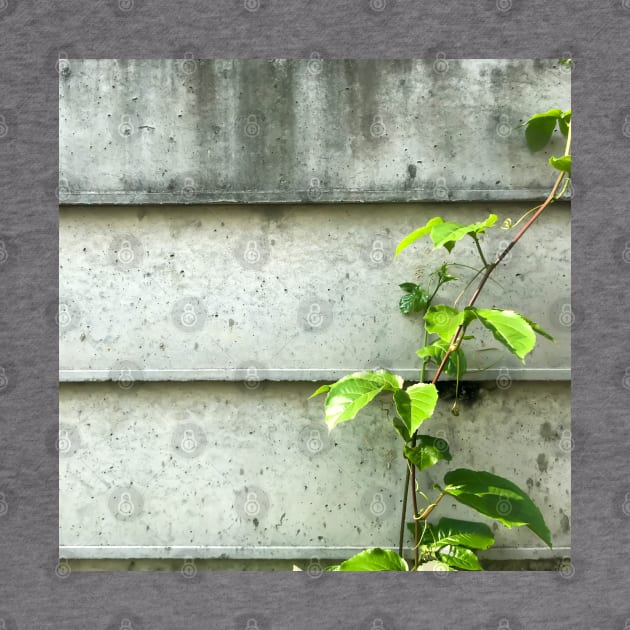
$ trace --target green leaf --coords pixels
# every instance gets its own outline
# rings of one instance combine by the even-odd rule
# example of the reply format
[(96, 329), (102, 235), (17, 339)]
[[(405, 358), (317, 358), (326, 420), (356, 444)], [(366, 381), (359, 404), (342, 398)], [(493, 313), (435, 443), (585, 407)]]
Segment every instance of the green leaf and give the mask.
[(393, 397), (397, 412), (400, 417), (399, 420), (404, 425), (404, 429), (396, 424), (396, 418), (394, 421), (394, 426), (405, 442), (409, 442), (412, 434), (411, 427), (411, 415), (412, 411), (411, 406), (411, 400), (407, 392), (403, 390), (399, 390), (394, 393)]
[(460, 545), (471, 548), (480, 549), (486, 549), (490, 547), (494, 544), (494, 536), (491, 529), (484, 523), (467, 521), (443, 517), (436, 526), (432, 526), (430, 530), (424, 538), (422, 542), (430, 547), (438, 547), (446, 545)]
[(419, 285), (411, 283), (404, 283), (399, 286), (407, 293), (400, 298), (399, 306), (400, 310), (403, 314), (408, 314), (414, 312), (418, 312), (426, 309), (429, 299), (428, 293)]
[(566, 110), (558, 120), (558, 125), (560, 130), (562, 134), (566, 137), (568, 136), (569, 125), (571, 121), (571, 110)]
[(532, 327), (521, 315), (511, 310), (491, 309), (479, 309), (472, 307), (466, 307), (466, 310), (475, 315), (484, 326), (492, 332), (493, 336), (524, 363), (524, 357), (534, 348), (536, 341), (535, 333)]
[[(403, 440), (406, 443), (411, 441), (411, 436), (407, 425), (405, 421), (400, 417), (396, 416), (393, 420), (394, 427), (397, 432)], [(399, 392), (394, 393), (394, 399), (395, 397)]]
[(427, 310), (424, 316), (426, 332), (437, 334), (443, 340), (450, 343), (457, 329), (464, 321), (464, 312), (446, 305), (432, 305)]
[(450, 566), (460, 569), (476, 571), (481, 571), (483, 570), (475, 553), (471, 550), (464, 547), (454, 546), (449, 545), (444, 547), (437, 552), (436, 555), (439, 560)]
[(416, 439), (416, 446), (414, 447), (406, 444), (404, 448), (404, 456), (421, 471), (434, 465), (439, 461), (444, 460), (449, 461), (452, 459), (448, 445), (445, 440), (427, 435), (418, 435)]
[(338, 570), (341, 571), (363, 572), (368, 571), (408, 571), (408, 566), (405, 560), (393, 551), (379, 548), (373, 548), (361, 552), (340, 564)]
[[(444, 370), (449, 376), (461, 379), (467, 370), (467, 364), (464, 352), (461, 347), (456, 351), (451, 353), (445, 365)], [(439, 367), (451, 343), (441, 339), (439, 339), (429, 345), (424, 347), (417, 351), (417, 355), (422, 358), (428, 357), (431, 360)]]
[(476, 471), (465, 469), (457, 469), (447, 473), (444, 478), (445, 485), (444, 492), (452, 496), (458, 501), (499, 522), (509, 528), (513, 526), (526, 526), (551, 548), (551, 535), (540, 511), (526, 493), (512, 482), (502, 477), (483, 471)]
[(456, 277), (451, 275), (448, 271), (448, 263), (443, 263), (436, 271), (439, 280), (439, 284), (441, 285), (451, 281), (456, 281), (459, 279)]
[(434, 217), (428, 221), (425, 225), (417, 229), (408, 235), (401, 241), (397, 247), (395, 254), (395, 258), (405, 249), (410, 245), (423, 236), (429, 233), (434, 226), (444, 221), (439, 217)]
[(434, 243), (434, 250), (443, 246), (450, 252), (453, 248), (456, 242), (467, 235), (477, 235), (482, 233), (497, 221), (498, 215), (490, 214), (487, 220), (466, 225), (449, 222), (443, 222), (436, 226), (431, 231), (431, 238)]
[(406, 390), (411, 402), (411, 410), (408, 427), (410, 435), (414, 433), (424, 420), (432, 416), (438, 399), (438, 394), (437, 389), (434, 384), (418, 383), (407, 388)]
[(538, 151), (545, 147), (549, 141), (556, 126), (556, 121), (562, 120), (563, 112), (559, 109), (555, 108), (543, 113), (536, 114), (522, 125), (526, 125), (526, 129), (525, 133), (528, 146), (532, 152)]
[(549, 158), (549, 164), (554, 168), (562, 172), (567, 172), (571, 177), (571, 170), (572, 162), (571, 155), (565, 155), (558, 158), (553, 156)]
[(529, 319), (521, 314), (521, 316), (532, 328), (535, 332), (555, 343), (556, 339), (543, 329), (535, 322)]
[(325, 392), (329, 391), (331, 387), (329, 384), (325, 384), (318, 388), (309, 398), (310, 399), (311, 399)]
[(383, 390), (395, 391), (401, 388), (403, 384), (402, 378), (385, 371), (376, 372), (368, 371), (348, 375), (331, 385), (325, 403), (325, 415), (326, 423), (331, 431), (339, 423), (353, 419), (359, 411), (379, 394)]

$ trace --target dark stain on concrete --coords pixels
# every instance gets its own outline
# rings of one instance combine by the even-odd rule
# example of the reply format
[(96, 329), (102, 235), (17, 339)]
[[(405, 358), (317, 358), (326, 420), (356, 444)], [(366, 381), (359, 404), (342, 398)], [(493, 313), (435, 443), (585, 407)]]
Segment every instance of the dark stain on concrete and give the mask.
[(548, 461), (546, 456), (544, 453), (540, 453), (537, 458), (537, 461), (538, 467), (541, 473), (543, 473), (547, 472), (548, 468)]

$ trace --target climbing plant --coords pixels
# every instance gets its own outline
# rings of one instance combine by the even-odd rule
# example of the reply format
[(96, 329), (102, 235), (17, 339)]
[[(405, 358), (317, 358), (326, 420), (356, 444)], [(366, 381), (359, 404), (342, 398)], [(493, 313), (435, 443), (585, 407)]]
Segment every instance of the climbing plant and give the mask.
[[(477, 283), (464, 308), (437, 302), (443, 285), (458, 280), (453, 271), (457, 262), (445, 262), (431, 273), (429, 287), (408, 281), (400, 285), (403, 293), (398, 306), (401, 314), (422, 313), (424, 344), (416, 353), (420, 359), (420, 381), (406, 386), (402, 377), (383, 370), (353, 373), (317, 389), (310, 398), (325, 393), (325, 420), (330, 432), (340, 424), (354, 419), (360, 410), (381, 394), (391, 396), (396, 413), (391, 427), (402, 440), (402, 451), (406, 465), (398, 552), (380, 548), (367, 549), (327, 570), (342, 571), (414, 571), (430, 561), (434, 568), (445, 570), (482, 570), (477, 553), (494, 545), (493, 531), (485, 523), (442, 517), (435, 523), (434, 514), (443, 498), (448, 496), (506, 527), (527, 527), (551, 548), (551, 534), (539, 509), (524, 491), (506, 478), (486, 471), (461, 468), (450, 469), (444, 476), (443, 482), (424, 492), (418, 488), (417, 473), (442, 461), (449, 462), (453, 459), (449, 446), (443, 438), (425, 432), (438, 402), (437, 381), (445, 374), (455, 379), (456, 391), (467, 370), (465, 347), (475, 328), (486, 328), (497, 341), (524, 363), (527, 355), (534, 349), (539, 335), (553, 342), (552, 337), (525, 314), (509, 309), (479, 307), (476, 303), (489, 278), (547, 207), (564, 196), (571, 177), (571, 110), (552, 109), (534, 115), (523, 123), (527, 145), (532, 153), (546, 148), (556, 128), (567, 139), (563, 155), (549, 157), (549, 165), (559, 172), (545, 201), (526, 212), (517, 222), (505, 221), (501, 227), (511, 231), (522, 225), (504, 249), (492, 261), (483, 250), (483, 239), (488, 230), (497, 228), (496, 214), (467, 225), (449, 221), (437, 216), (405, 237), (397, 246), (395, 257), (422, 238), (430, 239), (434, 250), (444, 248), (450, 256), (464, 240), (470, 240), (479, 258), (479, 266), (459, 297)], [(413, 560), (410, 564), (403, 556), (405, 525), (413, 532)], [(428, 364), (435, 365), (435, 374), (429, 383), (425, 377)], [(406, 523), (410, 493), (413, 521)], [(452, 414), (459, 415), (456, 396)]]

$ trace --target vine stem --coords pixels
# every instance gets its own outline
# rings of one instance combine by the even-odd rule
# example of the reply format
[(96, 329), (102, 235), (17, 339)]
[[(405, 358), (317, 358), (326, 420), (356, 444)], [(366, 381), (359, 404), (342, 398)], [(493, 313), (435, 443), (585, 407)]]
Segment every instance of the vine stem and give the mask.
[[(548, 196), (534, 214), (520, 230), (507, 246), (491, 264), (487, 263), (477, 239), (475, 241), (486, 270), (468, 304), (469, 307), (473, 306), (491, 274), (548, 206), (557, 200), (556, 193), (566, 174), (565, 172), (560, 172)], [(422, 514), (418, 516), (415, 480), (416, 467), (409, 461), (405, 484), (399, 551), (402, 557), (402, 547), (408, 490), (411, 480), (413, 491), (413, 503), (415, 528), (414, 535), (414, 571), (419, 566), (419, 520), (425, 520), (443, 497), (445, 493), (443, 491), (434, 502), (428, 506)], [(458, 327), (430, 384), (435, 385), (441, 375), (450, 356), (453, 352), (459, 349), (465, 333), (465, 328), (463, 324)], [(569, 122), (564, 156), (570, 155), (571, 137), (571, 126)], [(412, 445), (415, 447), (417, 431), (412, 435)], [(423, 359), (422, 370), (423, 376), (425, 364)], [(427, 339), (427, 334), (425, 329), (425, 346)]]

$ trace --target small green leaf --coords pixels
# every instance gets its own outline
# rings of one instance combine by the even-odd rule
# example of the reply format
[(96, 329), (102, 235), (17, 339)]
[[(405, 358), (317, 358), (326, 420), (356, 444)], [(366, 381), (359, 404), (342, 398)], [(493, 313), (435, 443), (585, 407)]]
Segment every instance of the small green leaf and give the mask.
[(445, 440), (427, 435), (418, 435), (416, 439), (416, 446), (405, 445), (404, 450), (405, 457), (421, 471), (434, 465), (439, 461), (443, 460), (450, 461), (451, 457), (448, 445)]
[(395, 254), (395, 258), (405, 249), (410, 245), (423, 236), (429, 233), (434, 226), (444, 221), (439, 217), (434, 217), (428, 221), (426, 225), (417, 229), (405, 237), (398, 245)]
[(567, 172), (571, 177), (571, 166), (572, 164), (571, 155), (566, 155), (558, 158), (553, 156), (549, 158), (549, 164), (554, 168), (562, 172)]
[[(467, 370), (467, 364), (464, 352), (461, 348), (450, 354), (443, 370), (450, 376), (461, 379)], [(451, 343), (441, 339), (439, 339), (429, 345), (424, 347), (417, 351), (417, 355), (422, 358), (428, 357), (431, 360), (438, 366), (442, 363), (444, 357)]]
[(397, 412), (405, 428), (403, 429), (398, 427), (396, 423), (396, 418), (394, 421), (394, 426), (406, 442), (410, 441), (412, 432), (411, 429), (411, 415), (412, 411), (411, 406), (411, 399), (405, 390), (399, 390), (393, 393), (393, 397)]
[(477, 235), (482, 233), (496, 222), (498, 217), (494, 214), (490, 214), (487, 220), (466, 225), (449, 222), (442, 222), (431, 230), (431, 238), (434, 243), (434, 250), (443, 246), (450, 252), (453, 248), (456, 242), (460, 240), (467, 235)]
[(485, 327), (492, 332), (493, 336), (524, 363), (524, 357), (534, 348), (536, 341), (534, 330), (526, 320), (519, 314), (511, 310), (491, 309), (479, 309), (472, 307), (466, 307), (466, 311), (475, 315)]
[(427, 310), (424, 316), (426, 331), (430, 333), (437, 334), (443, 340), (450, 343), (457, 329), (464, 321), (464, 312), (446, 305), (432, 305)]
[(522, 125), (526, 125), (526, 129), (525, 133), (528, 146), (532, 152), (538, 151), (545, 147), (549, 141), (552, 135), (556, 125), (556, 121), (562, 120), (563, 112), (559, 109), (555, 108), (543, 113), (536, 114)]
[(329, 391), (331, 387), (329, 384), (325, 384), (318, 388), (309, 398), (310, 399), (311, 399), (325, 392)]
[(407, 292), (400, 299), (399, 305), (400, 311), (404, 314), (408, 314), (414, 312), (418, 312), (426, 309), (429, 299), (429, 295), (421, 286), (411, 283), (406, 283), (399, 285)]
[[(411, 436), (407, 425), (401, 417), (395, 416), (393, 420), (394, 427), (397, 432), (406, 444), (411, 441)], [(394, 395), (395, 398), (398, 392), (397, 391)]]
[(533, 121), (550, 118), (555, 120), (561, 118), (563, 114), (562, 110), (558, 108), (553, 108), (547, 111), (535, 114), (526, 121), (519, 126), (521, 126), (529, 124)]
[(379, 394), (383, 390), (395, 391), (401, 388), (403, 384), (403, 378), (385, 371), (367, 371), (348, 375), (331, 385), (325, 403), (325, 415), (326, 423), (331, 431), (339, 423), (353, 419), (359, 411)]
[(551, 535), (540, 511), (525, 492), (512, 482), (502, 477), (483, 471), (476, 471), (465, 469), (457, 469), (447, 473), (444, 478), (445, 485), (444, 492), (452, 496), (458, 501), (499, 522), (509, 528), (513, 526), (526, 526), (551, 548)]
[(408, 571), (408, 566), (405, 560), (393, 551), (379, 548), (373, 548), (361, 552), (340, 564), (338, 570), (349, 572), (384, 571)]
[(414, 433), (424, 420), (432, 416), (438, 399), (438, 394), (437, 389), (434, 384), (418, 383), (407, 388), (406, 390), (411, 402), (411, 409), (409, 427), (408, 425), (410, 436)]
[(432, 526), (430, 530), (423, 540), (423, 544), (433, 547), (439, 547), (445, 545), (460, 545), (471, 548), (480, 549), (486, 549), (494, 544), (494, 536), (491, 529), (484, 523), (467, 521), (443, 517), (436, 526)]
[(449, 566), (464, 570), (479, 571), (483, 570), (475, 553), (471, 550), (463, 547), (449, 545), (440, 549), (436, 554), (437, 558)]

